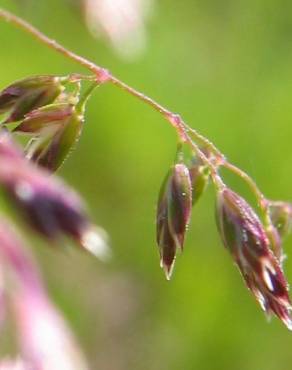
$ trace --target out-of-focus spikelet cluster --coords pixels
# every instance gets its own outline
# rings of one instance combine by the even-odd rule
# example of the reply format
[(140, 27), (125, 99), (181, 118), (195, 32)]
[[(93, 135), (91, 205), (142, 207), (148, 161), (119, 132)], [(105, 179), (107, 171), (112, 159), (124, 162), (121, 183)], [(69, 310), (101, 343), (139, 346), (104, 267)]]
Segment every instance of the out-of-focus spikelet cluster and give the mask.
[[(34, 76), (15, 82), (0, 92), (0, 113), (3, 117), (0, 129), (0, 182), (1, 200), (14, 210), (14, 216), (56, 247), (60, 247), (67, 237), (83, 249), (105, 260), (109, 255), (107, 244), (107, 236), (104, 230), (96, 226), (90, 221), (84, 204), (77, 193), (51, 173), (58, 169), (79, 137), (83, 123), (86, 98), (80, 99), (79, 95), (80, 87), (75, 78), (71, 81), (69, 77), (45, 76)], [(22, 359), (2, 361), (0, 368), (4, 370), (50, 370), (54, 369), (67, 370), (84, 370), (88, 368), (71, 332), (60, 315), (49, 300), (39, 274), (31, 258), (8, 220), (3, 215), (0, 220), (0, 326), (6, 319), (6, 308), (8, 300), (13, 308), (14, 318)], [(20, 134), (25, 135), (30, 141), (24, 150), (14, 139)], [(6, 284), (6, 270), (13, 278), (14, 285)], [(70, 90), (66, 85), (72, 81), (76, 88)]]

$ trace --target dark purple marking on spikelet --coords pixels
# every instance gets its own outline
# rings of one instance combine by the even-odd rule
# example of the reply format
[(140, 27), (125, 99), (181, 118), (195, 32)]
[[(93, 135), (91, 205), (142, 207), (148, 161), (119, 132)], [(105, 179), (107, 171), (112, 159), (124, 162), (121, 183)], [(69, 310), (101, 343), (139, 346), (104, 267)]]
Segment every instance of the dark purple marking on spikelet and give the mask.
[(159, 249), (161, 261), (161, 267), (164, 268), (167, 279), (170, 278), (174, 265), (177, 248), (183, 249), (184, 238), (190, 218), (192, 205), (192, 190), (189, 171), (186, 165), (180, 163), (174, 165), (169, 171), (162, 184), (159, 195), (156, 218), (156, 225), (157, 229), (156, 236), (157, 242)]
[(37, 108), (51, 103), (60, 95), (64, 88), (62, 83), (65, 79), (55, 76), (46, 75), (48, 76), (35, 76), (26, 78), (15, 82), (0, 92), (0, 113), (8, 113), (8, 117), (4, 121), (4, 123), (9, 123), (18, 121), (24, 118), (26, 114)]
[(160, 248), (160, 263), (162, 268), (164, 269), (166, 277), (168, 280), (170, 279), (172, 274), (176, 256), (176, 251), (177, 249), (176, 242), (172, 235), (170, 231), (167, 223), (164, 223), (163, 228), (162, 226), (159, 244)]
[(10, 109), (16, 101), (18, 97), (19, 97), (21, 93), (21, 89), (16, 87), (10, 87), (10, 88), (5, 90), (0, 93), (0, 113), (3, 113)]
[(187, 227), (190, 220), (191, 213), (192, 207), (192, 189), (189, 171), (186, 165), (182, 164), (176, 164), (173, 169), (172, 175), (169, 181), (169, 188), (167, 193), (168, 209), (168, 216), (169, 230), (173, 235), (177, 242), (179, 248), (183, 249), (184, 240)]
[(281, 319), (288, 328), (292, 330), (292, 324), (289, 312), (290, 308), (290, 300), (288, 292), (288, 285), (278, 260), (270, 249), (269, 240), (263, 227), (258, 217), (253, 210), (243, 198), (229, 189), (224, 189), (218, 194), (217, 219), (218, 227), (223, 241), (225, 245), (230, 251), (247, 285), (263, 308), (268, 314), (272, 312)]

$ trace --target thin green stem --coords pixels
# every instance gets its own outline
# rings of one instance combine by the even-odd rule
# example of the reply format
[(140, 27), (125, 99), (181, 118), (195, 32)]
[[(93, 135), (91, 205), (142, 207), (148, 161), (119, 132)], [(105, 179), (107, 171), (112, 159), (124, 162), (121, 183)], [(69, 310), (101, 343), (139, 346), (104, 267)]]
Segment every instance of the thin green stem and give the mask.
[(199, 133), (194, 129), (190, 127), (188, 127), (187, 130), (194, 139), (195, 140), (199, 142), (200, 144), (204, 146), (208, 149), (215, 155), (218, 162), (221, 163), (225, 162), (225, 157), (223, 153), (208, 139)]
[(244, 180), (250, 188), (252, 192), (255, 196), (257, 200), (258, 205), (262, 211), (264, 216), (267, 212), (268, 202), (264, 195), (259, 189), (257, 185), (253, 179), (245, 172), (239, 168), (232, 164), (226, 161), (223, 164), (223, 166)]
[(128, 85), (114, 76), (111, 75), (109, 78), (109, 82), (110, 82), (119, 88), (123, 90), (142, 101), (151, 107), (164, 116), (164, 117), (177, 131), (182, 141), (186, 141), (186, 125), (181, 119), (179, 115), (173, 113), (151, 98), (139, 91)]
[(73, 83), (84, 81), (95, 81), (96, 83), (96, 76), (94, 75), (87, 75), (75, 73), (73, 73), (68, 76), (67, 77), (68, 82)]
[(76, 62), (82, 66), (88, 69), (95, 74), (98, 80), (106, 81), (108, 78), (108, 72), (103, 68), (98, 66), (85, 58), (82, 57), (64, 47), (56, 41), (48, 37), (36, 28), (29, 23), (17, 16), (1, 8), (0, 9), (0, 18), (4, 19), (6, 22), (10, 23), (19, 28), (32, 35), (36, 39), (50, 48), (58, 52), (64, 56)]
[(81, 111), (79, 112), (83, 112), (85, 105), (87, 101), (90, 97), (93, 91), (99, 85), (95, 82), (93, 82), (83, 94), (80, 99), (77, 105), (77, 109)]
[(219, 176), (218, 171), (218, 167), (212, 163), (212, 162), (199, 147), (196, 143), (194, 143), (192, 139), (187, 135), (187, 140), (193, 150), (196, 152), (198, 156), (206, 166), (208, 166), (212, 180), (217, 190), (221, 190), (226, 186), (221, 177)]

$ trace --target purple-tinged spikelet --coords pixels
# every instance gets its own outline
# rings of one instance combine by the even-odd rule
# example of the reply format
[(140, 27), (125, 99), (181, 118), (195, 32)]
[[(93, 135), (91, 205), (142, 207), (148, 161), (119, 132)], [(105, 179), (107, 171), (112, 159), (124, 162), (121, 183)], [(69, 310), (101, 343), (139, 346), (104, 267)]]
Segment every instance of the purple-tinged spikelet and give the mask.
[(190, 220), (192, 204), (192, 188), (190, 178), (190, 174), (188, 169), (186, 165), (182, 164), (176, 164), (173, 169), (172, 174), (169, 180), (167, 196), (168, 210), (168, 220), (169, 228), (171, 233), (174, 237), (176, 241), (177, 246), (181, 249), (183, 249), (185, 234)]
[(8, 112), (9, 114), (5, 121), (5, 123), (15, 122), (24, 118), (27, 113), (39, 107), (52, 103), (60, 94), (64, 88), (62, 84), (65, 78), (49, 75), (44, 76), (35, 76), (23, 79), (12, 84), (0, 92), (0, 113), (4, 113)]
[(165, 271), (167, 279), (170, 278), (173, 268), (177, 248), (183, 249), (185, 235), (191, 215), (192, 201), (192, 191), (189, 170), (184, 164), (176, 164), (168, 173), (161, 187), (158, 203), (157, 212), (157, 242), (160, 250), (161, 264)]
[(26, 114), (22, 122), (12, 131), (23, 134), (37, 136), (35, 135), (46, 134), (56, 130), (64, 121), (72, 116), (75, 107), (71, 104), (65, 103), (59, 103), (55, 104), (51, 104), (34, 110)]
[(271, 224), (267, 227), (266, 228), (266, 233), (269, 239), (270, 245), (270, 247), (273, 252), (275, 256), (278, 260), (281, 266), (285, 258), (285, 256), (283, 253), (282, 243), (282, 239), (276, 227), (272, 224)]
[(40, 108), (28, 114), (18, 127), (16, 127), (15, 132), (29, 134), (34, 136), (26, 150), (26, 157), (41, 166), (53, 172), (57, 170), (62, 164), (70, 152), (80, 136), (83, 125), (84, 115), (74, 105), (62, 103), (63, 104), (56, 104)]
[(288, 286), (285, 278), (278, 261), (270, 249), (269, 240), (262, 224), (255, 212), (241, 196), (226, 188), (218, 192), (217, 199), (217, 223), (220, 235), (225, 246), (229, 250), (243, 277), (248, 287), (254, 295), (266, 313), (269, 315), (273, 313), (280, 318), (285, 325), (291, 330), (292, 328), (292, 323), (289, 311), (291, 307), (288, 292)]

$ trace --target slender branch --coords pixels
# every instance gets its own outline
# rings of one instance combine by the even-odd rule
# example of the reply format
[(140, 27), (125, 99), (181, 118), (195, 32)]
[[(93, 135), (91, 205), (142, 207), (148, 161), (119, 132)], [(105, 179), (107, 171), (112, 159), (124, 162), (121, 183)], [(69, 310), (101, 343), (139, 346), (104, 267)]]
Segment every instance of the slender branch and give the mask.
[(199, 133), (194, 129), (190, 127), (188, 127), (188, 131), (192, 137), (203, 145), (213, 153), (216, 157), (216, 158), (219, 163), (224, 163), (226, 160), (224, 154), (208, 139)]
[[(252, 191), (255, 195), (262, 210), (265, 211), (268, 202), (255, 183), (250, 176), (240, 169), (226, 160), (225, 157), (213, 143), (194, 129), (189, 127), (178, 114), (173, 113), (149, 97), (123, 82), (114, 76), (107, 70), (99, 66), (85, 58), (69, 50), (54, 40), (48, 37), (29, 23), (8, 11), (0, 8), (0, 18), (8, 22), (30, 34), (36, 39), (55, 51), (72, 60), (94, 73), (94, 79), (99, 84), (109, 82), (147, 104), (160, 113), (176, 130), (181, 141), (188, 143), (201, 159), (210, 169), (213, 180), (217, 187), (225, 186), (217, 172), (217, 167), (222, 165), (243, 179), (249, 186)], [(217, 164), (216, 166), (208, 159), (199, 147), (192, 139), (192, 137), (198, 142), (208, 148), (216, 156)], [(82, 75), (76, 74), (72, 74), (72, 80), (82, 78)], [(92, 76), (85, 76), (84, 79), (92, 80)]]
[(109, 78), (109, 82), (120, 88), (135, 97), (144, 102), (150, 106), (163, 115), (165, 119), (169, 122), (176, 128), (179, 135), (182, 140), (186, 141), (185, 133), (186, 129), (186, 123), (182, 122), (178, 115), (173, 113), (161, 105), (151, 98), (133, 88), (117, 78), (111, 75)]
[(48, 37), (33, 26), (29, 23), (17, 16), (1, 8), (0, 9), (0, 17), (9, 23), (10, 23), (30, 34), (36, 39), (45, 44), (50, 48), (58, 52), (64, 56), (76, 62), (82, 66), (88, 69), (96, 75), (99, 80), (101, 79), (106, 81), (108, 79), (109, 75), (106, 69), (98, 66), (85, 58), (82, 57), (67, 49), (60, 44), (54, 40)]
[(269, 203), (262, 192), (261, 192), (253, 179), (245, 172), (231, 163), (226, 161), (223, 164), (223, 166), (231, 171), (235, 174), (242, 178), (248, 185), (256, 197), (259, 206), (263, 213), (264, 214), (265, 214)]
[(204, 163), (209, 167), (211, 177), (213, 182), (215, 186), (218, 190), (221, 190), (226, 186), (221, 177), (219, 176), (218, 171), (218, 166), (214, 164), (213, 163), (205, 154), (199, 147), (196, 143), (195, 143), (187, 136), (188, 137), (188, 141), (193, 150), (196, 152), (198, 156), (202, 161)]

